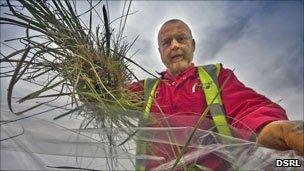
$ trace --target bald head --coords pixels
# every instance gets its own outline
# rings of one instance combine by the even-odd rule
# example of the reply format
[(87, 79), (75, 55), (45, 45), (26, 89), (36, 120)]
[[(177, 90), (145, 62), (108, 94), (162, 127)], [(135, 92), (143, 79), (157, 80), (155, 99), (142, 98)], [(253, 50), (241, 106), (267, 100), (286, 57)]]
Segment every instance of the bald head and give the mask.
[(165, 27), (168, 25), (172, 24), (176, 24), (178, 23), (184, 25), (186, 29), (187, 29), (189, 34), (191, 37), (192, 40), (192, 32), (190, 28), (184, 21), (177, 19), (172, 19), (167, 21), (162, 25), (162, 26), (159, 31), (158, 34), (158, 43), (160, 43), (160, 34), (161, 32), (164, 28)]

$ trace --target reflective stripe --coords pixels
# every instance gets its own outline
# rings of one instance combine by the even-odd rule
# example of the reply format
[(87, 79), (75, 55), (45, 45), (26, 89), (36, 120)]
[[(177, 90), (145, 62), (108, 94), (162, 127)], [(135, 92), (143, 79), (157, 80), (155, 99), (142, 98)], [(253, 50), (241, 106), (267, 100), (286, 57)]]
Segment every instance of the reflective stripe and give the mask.
[(226, 135), (229, 135), (230, 137), (231, 134), (228, 123), (227, 122), (225, 115), (219, 114), (215, 114), (217, 115), (213, 116), (213, 119), (216, 125), (216, 127), (218, 131), (218, 133)]
[(218, 80), (218, 76), (220, 71), (221, 65), (222, 64), (217, 63), (219, 64), (214, 64), (202, 66), (203, 68), (208, 74), (212, 79), (213, 81), (217, 86), (218, 87), (219, 87)]
[[(140, 124), (140, 126), (145, 126), (146, 121), (149, 117), (149, 115), (153, 101), (155, 94), (156, 89), (159, 82), (159, 79), (155, 80), (156, 79), (145, 79), (144, 82), (144, 98), (146, 102), (145, 107), (146, 105), (144, 112), (144, 117)], [(144, 141), (136, 141), (136, 154), (146, 154), (147, 152), (148, 142)], [(138, 171), (142, 171), (146, 170), (145, 165), (145, 159), (136, 159), (136, 170)], [(140, 133), (139, 131), (138, 136), (141, 136), (141, 132)]]
[(146, 152), (147, 149), (146, 148), (147, 143), (144, 141), (138, 141), (138, 145), (136, 150), (136, 154), (146, 154), (147, 150)]
[[(210, 105), (210, 112), (211, 114), (218, 133), (230, 136), (232, 135), (227, 121), (225, 115), (224, 108), (223, 110), (220, 94), (218, 94), (219, 90), (218, 77), (220, 70), (220, 64), (215, 64), (217, 65), (207, 65), (202, 67), (198, 67), (199, 77), (201, 81), (202, 85), (202, 89), (205, 94), (207, 105)], [(216, 97), (216, 99), (211, 104), (212, 100)]]
[[(149, 115), (151, 108), (155, 93), (156, 89), (157, 86), (160, 80), (158, 79), (155, 81), (155, 80), (152, 82), (153, 81), (150, 79), (151, 82), (150, 83), (152, 83), (154, 82), (155, 82), (152, 88), (150, 93), (149, 94), (148, 98), (147, 96), (147, 101), (146, 106), (144, 112), (144, 117), (147, 118), (149, 117)], [(149, 84), (149, 82), (148, 83), (149, 79), (146, 79), (145, 82), (144, 87), (152, 86)]]
[[(218, 93), (218, 89), (217, 86), (214, 81), (209, 74), (205, 71), (203, 67), (198, 67), (199, 77), (201, 81), (202, 85), (203, 91), (205, 94), (206, 101), (208, 105), (210, 105), (212, 101), (217, 94)], [(213, 103), (217, 103), (222, 104), (220, 96), (217, 96)]]
[[(148, 143), (145, 141), (137, 140), (136, 143), (136, 154), (137, 158), (138, 156), (143, 154), (147, 154), (147, 149)], [(146, 161), (143, 159), (136, 158), (135, 164), (136, 168), (136, 170), (140, 171), (144, 171), (145, 169)], [(141, 133), (138, 133), (139, 138), (141, 135)]]
[(225, 113), (223, 108), (222, 105), (218, 104), (210, 104), (210, 108), (208, 109), (210, 109), (210, 113), (212, 113), (212, 115), (224, 115)]
[(139, 165), (136, 165), (136, 171), (145, 171), (145, 165), (141, 165), (143, 164)]
[[(147, 153), (147, 149), (148, 143), (145, 141), (138, 141), (140, 140), (136, 141), (136, 154), (138, 158), (138, 155), (145, 154)], [(135, 167), (136, 165), (136, 170), (140, 171), (144, 171), (145, 170), (146, 160), (144, 159), (140, 159), (136, 158), (136, 162)], [(140, 136), (139, 134), (138, 136)]]

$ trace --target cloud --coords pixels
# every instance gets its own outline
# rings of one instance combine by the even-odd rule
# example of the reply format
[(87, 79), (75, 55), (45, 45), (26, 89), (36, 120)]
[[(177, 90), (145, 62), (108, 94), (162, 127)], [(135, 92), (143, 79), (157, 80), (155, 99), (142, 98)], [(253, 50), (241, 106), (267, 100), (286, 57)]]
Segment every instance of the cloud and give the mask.
[[(204, 58), (204, 60), (212, 59), (212, 58), (216, 57), (217, 53), (220, 52), (225, 45), (231, 42), (239, 40), (243, 35), (247, 24), (251, 17), (252, 16), (246, 16), (235, 19), (235, 21), (223, 26), (217, 27), (213, 27), (211, 26), (206, 29), (205, 34), (206, 32), (206, 37), (203, 44), (203, 48), (201, 48), (202, 54)], [(198, 38), (202, 39), (204, 38), (200, 37)]]
[(246, 27), (243, 31), (242, 36), (227, 43), (217, 52), (215, 59), (210, 59), (210, 61), (216, 61), (223, 62), (225, 67), (236, 68), (236, 73), (240, 80), (250, 87), (274, 101), (283, 100), (281, 105), (286, 109), (288, 114), (293, 114), (291, 118), (303, 118), (303, 31), (303, 3), (300, 7), (298, 3), (276, 3), (272, 5), (266, 4), (259, 9), (259, 13), (253, 15), (247, 23)]

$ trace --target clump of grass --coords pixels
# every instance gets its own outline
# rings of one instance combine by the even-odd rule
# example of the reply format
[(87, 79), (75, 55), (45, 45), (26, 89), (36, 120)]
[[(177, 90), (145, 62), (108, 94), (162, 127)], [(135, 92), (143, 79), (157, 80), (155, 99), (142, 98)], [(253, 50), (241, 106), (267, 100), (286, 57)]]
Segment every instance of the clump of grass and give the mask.
[[(71, 100), (71, 104), (77, 107), (55, 118), (57, 119), (80, 110), (84, 112), (79, 112), (88, 120), (87, 125), (92, 121), (96, 121), (104, 126), (108, 123), (114, 126), (124, 127), (135, 126), (133, 121), (136, 113), (131, 111), (140, 111), (143, 104), (142, 96), (127, 90), (126, 85), (136, 78), (129, 66), (131, 63), (141, 67), (126, 56), (133, 43), (129, 44), (124, 41), (123, 32), (129, 12), (131, 1), (126, 8), (126, 1), (120, 21), (119, 33), (115, 33), (111, 27), (108, 10), (106, 7), (107, 3), (102, 6), (102, 18), (96, 10), (98, 6), (101, 6), (101, 1), (92, 3), (88, 1), (90, 8), (82, 14), (78, 14), (76, 8), (76, 1), (62, 1), (58, 0), (48, 1), (27, 1), (19, 0), (12, 2), (7, 0), (6, 5), (10, 11), (6, 17), (0, 17), (1, 24), (7, 24), (26, 29), (26, 35), (14, 39), (6, 40), (6, 42), (15, 41), (24, 46), (24, 49), (17, 49), (12, 53), (8, 55), (2, 55), (1, 63), (14, 63), (13, 69), (1, 74), (1, 77), (11, 77), (7, 95), (8, 105), (11, 111), (17, 114), (21, 114), (36, 108), (48, 102), (53, 101), (63, 96), (68, 96)], [(51, 100), (32, 106), (26, 110), (15, 112), (12, 106), (12, 94), (14, 86), (22, 80), (41, 85), (41, 89), (34, 91), (18, 100), (19, 103), (35, 99), (51, 99)], [(101, 25), (98, 25), (94, 30), (92, 26), (94, 15), (99, 17)], [(88, 15), (89, 23), (85, 24), (82, 19), (82, 15)], [(36, 80), (45, 79), (42, 83)]]

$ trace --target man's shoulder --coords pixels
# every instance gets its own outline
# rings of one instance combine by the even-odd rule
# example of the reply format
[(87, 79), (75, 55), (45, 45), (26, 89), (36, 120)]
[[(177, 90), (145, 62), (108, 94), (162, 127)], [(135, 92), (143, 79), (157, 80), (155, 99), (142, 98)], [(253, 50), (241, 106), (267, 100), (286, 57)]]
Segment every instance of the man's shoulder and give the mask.
[(141, 91), (143, 91), (144, 84), (144, 80), (138, 80), (140, 81), (135, 81), (131, 83), (126, 84), (126, 89), (130, 91), (136, 92)]
[(197, 68), (199, 67), (210, 68), (208, 67), (214, 68), (215, 67), (221, 69), (219, 70), (228, 71), (232, 71), (232, 70), (225, 66), (221, 63), (215, 63), (211, 64), (199, 65), (194, 66)]
[(196, 68), (201, 67), (202, 67), (206, 70), (210, 72), (214, 72), (217, 71), (217, 76), (221, 84), (222, 81), (221, 80), (225, 79), (230, 75), (231, 75), (234, 77), (236, 76), (233, 74), (233, 70), (230, 69), (222, 65), (224, 64), (220, 63), (214, 63), (214, 64), (198, 65), (196, 65)]
[(195, 65), (195, 67), (216, 67), (217, 66), (222, 67), (222, 63), (214, 63), (210, 64), (198, 65)]

